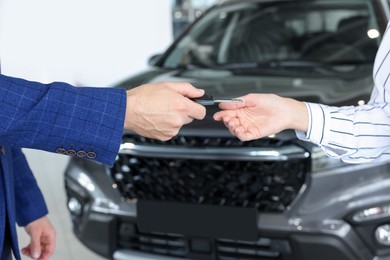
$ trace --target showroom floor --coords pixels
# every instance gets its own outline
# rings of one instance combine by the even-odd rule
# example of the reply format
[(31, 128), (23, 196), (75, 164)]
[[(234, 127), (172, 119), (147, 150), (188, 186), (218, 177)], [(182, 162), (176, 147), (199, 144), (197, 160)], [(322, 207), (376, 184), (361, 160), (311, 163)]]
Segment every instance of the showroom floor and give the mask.
[[(57, 237), (56, 250), (54, 256), (50, 259), (61, 260), (77, 260), (81, 259), (86, 260), (98, 260), (105, 259), (90, 251), (83, 245), (79, 242), (72, 232), (71, 222), (69, 214), (66, 207), (66, 201), (63, 180), (63, 173), (69, 158), (65, 156), (45, 152), (26, 149), (24, 151), (31, 168), (34, 173), (44, 195), (49, 209), (49, 217), (57, 232)], [(19, 229), (19, 243), (21, 248), (28, 244), (28, 237), (24, 231), (24, 229)], [(26, 260), (30, 258), (24, 257), (22, 258)]]

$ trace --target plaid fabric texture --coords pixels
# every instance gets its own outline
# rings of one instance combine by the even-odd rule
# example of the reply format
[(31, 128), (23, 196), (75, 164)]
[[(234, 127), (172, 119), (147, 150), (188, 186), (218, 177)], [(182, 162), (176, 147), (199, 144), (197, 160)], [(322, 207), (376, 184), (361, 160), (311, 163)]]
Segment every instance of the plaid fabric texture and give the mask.
[(126, 105), (126, 93), (124, 89), (109, 88), (75, 87), (65, 83), (57, 82), (46, 84), (0, 75), (0, 145), (22, 147), (44, 150), (49, 152), (64, 151), (73, 151), (77, 153), (64, 153), (82, 157), (89, 153), (96, 154), (95, 160), (108, 165), (112, 165), (118, 152), (122, 135)]
[[(65, 83), (55, 82), (50, 84), (46, 84), (0, 75), (0, 144), (1, 148), (0, 159), (0, 256), (4, 239), (11, 239), (15, 259), (21, 259), (18, 246), (15, 222), (23, 226), (47, 214), (47, 208), (41, 192), (20, 148), (31, 148), (89, 158), (108, 165), (112, 165), (116, 157), (122, 137), (126, 103), (126, 93), (124, 89), (104, 88), (77, 88)], [(4, 238), (6, 223), (7, 219), (11, 237)]]

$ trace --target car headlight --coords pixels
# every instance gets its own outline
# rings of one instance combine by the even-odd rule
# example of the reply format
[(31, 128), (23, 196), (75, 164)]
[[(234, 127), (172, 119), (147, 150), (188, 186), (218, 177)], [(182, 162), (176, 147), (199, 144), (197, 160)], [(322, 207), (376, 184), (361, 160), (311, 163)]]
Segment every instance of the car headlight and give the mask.
[(359, 223), (373, 220), (377, 219), (381, 219), (385, 218), (390, 217), (390, 205), (385, 205), (387, 206), (380, 206), (368, 208), (360, 211), (354, 214), (352, 218), (354, 221)]

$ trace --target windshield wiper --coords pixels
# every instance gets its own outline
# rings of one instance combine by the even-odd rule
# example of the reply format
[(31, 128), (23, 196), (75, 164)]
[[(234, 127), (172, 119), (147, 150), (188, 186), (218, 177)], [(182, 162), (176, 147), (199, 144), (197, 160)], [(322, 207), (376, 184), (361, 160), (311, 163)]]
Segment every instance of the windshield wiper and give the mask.
[(187, 70), (197, 69), (204, 68), (208, 68), (208, 67), (196, 64), (192, 64), (190, 63), (186, 64), (182, 63), (183, 64), (177, 64), (173, 66), (162, 66), (165, 68), (170, 69)]

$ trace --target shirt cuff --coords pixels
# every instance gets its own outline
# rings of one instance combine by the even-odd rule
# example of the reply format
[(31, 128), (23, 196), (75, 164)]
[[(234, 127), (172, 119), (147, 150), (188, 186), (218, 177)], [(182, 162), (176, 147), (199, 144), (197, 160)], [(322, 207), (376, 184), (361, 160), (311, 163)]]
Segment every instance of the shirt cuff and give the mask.
[(320, 145), (323, 143), (324, 136), (326, 124), (326, 117), (325, 108), (323, 105), (312, 103), (304, 102), (307, 108), (309, 115), (308, 131), (305, 133), (301, 131), (296, 131), (296, 133), (297, 137), (301, 140), (309, 141), (314, 143)]

